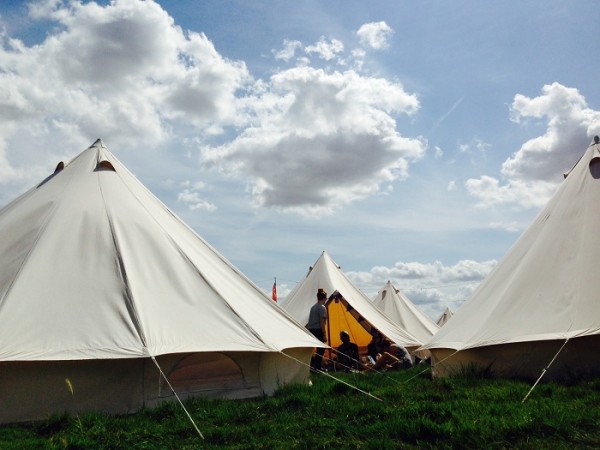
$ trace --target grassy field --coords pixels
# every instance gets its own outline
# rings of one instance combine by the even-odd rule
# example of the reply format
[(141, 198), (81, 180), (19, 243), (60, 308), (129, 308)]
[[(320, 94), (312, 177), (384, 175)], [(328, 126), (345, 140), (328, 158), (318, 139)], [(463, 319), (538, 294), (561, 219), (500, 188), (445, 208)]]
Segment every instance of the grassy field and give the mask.
[(540, 383), (526, 401), (521, 403), (533, 384), (520, 381), (491, 379), (475, 373), (444, 380), (433, 379), (419, 367), (408, 371), (379, 373), (336, 373), (332, 375), (354, 386), (354, 388), (320, 373), (311, 375), (313, 386), (288, 386), (273, 397), (242, 401), (194, 399), (184, 403), (205, 438), (200, 438), (180, 405), (172, 402), (134, 415), (114, 417), (89, 413), (76, 416), (57, 416), (35, 424), (0, 426), (0, 449), (223, 449), (456, 449), (600, 449), (600, 378), (568, 384)]

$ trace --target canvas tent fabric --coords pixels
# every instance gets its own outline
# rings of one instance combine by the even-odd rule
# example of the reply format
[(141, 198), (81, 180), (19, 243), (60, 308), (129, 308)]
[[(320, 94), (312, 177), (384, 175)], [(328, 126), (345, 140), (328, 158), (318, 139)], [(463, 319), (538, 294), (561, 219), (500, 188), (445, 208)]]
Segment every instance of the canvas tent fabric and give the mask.
[(432, 352), (433, 376), (445, 376), (473, 363), (501, 376), (538, 377), (556, 354), (556, 359), (548, 369), (545, 378), (563, 378), (578, 374), (599, 372), (600, 366), (600, 308), (598, 300), (598, 269), (600, 261), (600, 242), (598, 231), (600, 214), (600, 144), (591, 144), (551, 199), (499, 263), (470, 297), (424, 347)]
[(180, 395), (212, 395), (236, 398), (269, 394), (282, 384), (308, 381), (308, 363), (314, 347), (321, 344), (153, 195), (110, 152), (100, 139), (68, 163), (59, 165), (56, 172), (0, 210), (0, 400), (0, 422), (39, 419), (52, 412), (94, 409), (116, 413), (130, 412), (172, 395), (160, 380), (154, 357), (168, 377), (174, 379)]
[(436, 323), (439, 327), (443, 326), (453, 315), (454, 313), (450, 307), (446, 307), (446, 308), (437, 320)]
[(341, 343), (339, 332), (343, 330), (349, 331), (352, 341), (364, 349), (371, 339), (370, 328), (374, 327), (392, 341), (407, 348), (417, 348), (422, 342), (410, 333), (400, 327), (373, 304), (369, 298), (356, 287), (352, 283), (328, 254), (324, 251), (309, 270), (305, 278), (295, 286), (293, 290), (280, 302), (281, 306), (300, 323), (307, 324), (310, 309), (316, 302), (316, 293), (319, 288), (324, 288), (329, 297), (327, 304), (329, 318), (328, 323), (328, 344), (332, 347), (338, 347)]
[(436, 324), (413, 304), (389, 279), (373, 300), (373, 303), (404, 330), (406, 330), (422, 342), (426, 342), (438, 331), (439, 326)]

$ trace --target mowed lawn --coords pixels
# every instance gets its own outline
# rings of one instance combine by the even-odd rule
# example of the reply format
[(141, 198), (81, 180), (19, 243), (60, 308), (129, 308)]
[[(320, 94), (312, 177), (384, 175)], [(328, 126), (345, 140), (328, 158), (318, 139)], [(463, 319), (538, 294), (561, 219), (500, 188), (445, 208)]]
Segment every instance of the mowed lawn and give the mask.
[(464, 449), (600, 449), (600, 378), (566, 383), (539, 383), (524, 403), (522, 402), (534, 383), (516, 380), (499, 380), (474, 372), (447, 379), (431, 379), (430, 372), (420, 366), (409, 370), (380, 373), (353, 373), (311, 374), (312, 386), (298, 385), (285, 387), (273, 397), (241, 401), (195, 399), (183, 402), (204, 438), (200, 437), (182, 407), (172, 402), (132, 415), (113, 417), (95, 413), (55, 416), (34, 424), (7, 425), (0, 427), (0, 449), (241, 449)]

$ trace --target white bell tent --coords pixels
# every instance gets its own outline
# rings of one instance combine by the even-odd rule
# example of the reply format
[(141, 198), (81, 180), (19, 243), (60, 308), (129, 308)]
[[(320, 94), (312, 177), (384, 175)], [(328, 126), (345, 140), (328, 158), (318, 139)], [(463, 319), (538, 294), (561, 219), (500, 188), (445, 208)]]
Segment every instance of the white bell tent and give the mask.
[(374, 304), (403, 329), (407, 331), (417, 338), (422, 342), (426, 342), (439, 330), (439, 326), (436, 324), (413, 304), (407, 297), (388, 280), (373, 301)]
[(96, 410), (112, 413), (128, 413), (173, 397), (169, 383), (180, 397), (205, 396), (240, 398), (268, 395), (285, 383), (308, 383), (310, 358), (314, 347), (323, 345), (278, 306), (153, 195), (98, 140), (67, 164), (58, 164), (56, 172), (0, 210), (0, 390), (0, 423), (40, 419), (54, 413)]
[(423, 348), (431, 350), (434, 376), (443, 376), (458, 372), (470, 365), (479, 366), (499, 376), (519, 377), (533, 379), (544, 373), (547, 379), (572, 378), (600, 372), (600, 302), (598, 297), (600, 265), (600, 144), (594, 143), (588, 147), (584, 154), (568, 174), (557, 191), (533, 222), (471, 296)]
[(446, 307), (446, 308), (439, 317), (436, 322), (436, 324), (440, 327), (444, 325), (453, 315), (454, 314), (453, 310), (449, 307)]

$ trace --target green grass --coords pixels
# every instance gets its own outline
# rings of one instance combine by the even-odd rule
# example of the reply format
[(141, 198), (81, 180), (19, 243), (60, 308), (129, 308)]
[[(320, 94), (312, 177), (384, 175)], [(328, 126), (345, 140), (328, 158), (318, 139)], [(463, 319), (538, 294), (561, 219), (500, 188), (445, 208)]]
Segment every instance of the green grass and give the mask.
[(600, 378), (568, 384), (540, 383), (524, 404), (523, 399), (531, 387), (531, 383), (512, 380), (496, 380), (481, 374), (466, 372), (455, 378), (433, 380), (419, 367), (407, 371), (397, 372), (352, 374), (336, 373), (335, 376), (381, 399), (376, 399), (324, 375), (312, 375), (313, 386), (288, 386), (272, 397), (244, 401), (194, 399), (184, 403), (206, 439), (201, 440), (178, 403), (169, 403), (132, 415), (115, 417), (92, 413), (76, 416), (60, 415), (35, 423), (0, 427), (0, 449), (222, 449), (305, 449), (309, 448), (346, 449), (585, 449), (600, 448)]

